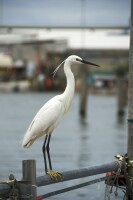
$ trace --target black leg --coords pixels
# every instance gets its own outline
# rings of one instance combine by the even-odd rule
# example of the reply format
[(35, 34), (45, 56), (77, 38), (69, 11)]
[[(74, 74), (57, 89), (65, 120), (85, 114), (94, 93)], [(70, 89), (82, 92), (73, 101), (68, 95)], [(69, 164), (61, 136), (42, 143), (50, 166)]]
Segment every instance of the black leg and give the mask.
[(50, 170), (52, 170), (52, 165), (50, 156), (50, 152), (49, 149), (50, 151), (49, 147), (51, 136), (51, 134), (49, 134), (48, 139), (47, 146), (46, 147), (48, 158)]
[(46, 153), (46, 147), (48, 136), (49, 135), (46, 135), (42, 149), (44, 158), (45, 170), (46, 174), (48, 170), (47, 166)]

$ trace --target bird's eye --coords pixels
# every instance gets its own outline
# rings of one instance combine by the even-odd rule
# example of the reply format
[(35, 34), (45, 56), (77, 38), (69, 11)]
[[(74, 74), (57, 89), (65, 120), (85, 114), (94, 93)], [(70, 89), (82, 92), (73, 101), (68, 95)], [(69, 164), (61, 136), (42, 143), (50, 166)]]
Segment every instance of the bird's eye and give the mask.
[(82, 61), (80, 59), (76, 58), (76, 61)]

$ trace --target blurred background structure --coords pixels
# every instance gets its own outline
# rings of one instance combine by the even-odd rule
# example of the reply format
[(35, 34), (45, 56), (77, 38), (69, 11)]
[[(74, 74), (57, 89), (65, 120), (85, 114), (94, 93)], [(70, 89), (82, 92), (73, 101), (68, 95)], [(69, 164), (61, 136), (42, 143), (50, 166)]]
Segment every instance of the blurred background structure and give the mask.
[[(42, 0), (25, 0), (21, 1), (15, 0), (0, 0), (0, 86), (1, 110), (3, 114), (0, 119), (0, 132), (2, 140), (0, 146), (4, 154), (0, 154), (0, 160), (3, 164), (0, 170), (0, 178), (5, 178), (5, 174), (16, 169), (19, 175), (20, 169), (20, 158), (28, 158), (28, 152), (25, 153), (21, 148), (19, 142), (25, 131), (29, 122), (39, 108), (44, 103), (58, 92), (64, 90), (65, 86), (65, 77), (61, 67), (54, 79), (52, 73), (57, 66), (67, 57), (72, 54), (80, 56), (101, 66), (101, 68), (90, 67), (83, 69), (79, 65), (73, 68), (76, 78), (76, 91), (81, 93), (80, 103), (78, 103), (78, 98), (76, 94), (72, 109), (70, 113), (58, 130), (59, 136), (55, 132), (55, 137), (52, 142), (56, 144), (58, 139), (62, 141), (62, 148), (66, 145), (65, 140), (69, 143), (68, 158), (66, 154), (66, 150), (62, 151), (60, 148), (54, 149), (58, 157), (53, 158), (58, 169), (60, 159), (61, 164), (60, 169), (70, 168), (78, 167), (99, 162), (110, 161), (114, 154), (123, 154), (126, 150), (126, 126), (125, 121), (127, 101), (128, 71), (130, 33), (130, 10), (131, 0), (113, 0), (109, 1), (105, 0), (48, 0), (50, 1)], [(33, 150), (30, 151), (30, 156), (38, 161), (39, 174), (44, 165), (41, 161), (40, 149), (35, 145), (36, 152), (33, 156)], [(89, 125), (83, 126), (75, 116), (79, 107), (79, 114), (85, 119), (89, 110)], [(84, 190), (76, 199), (88, 199), (88, 190)], [(93, 198), (95, 192), (92, 187), (92, 191), (90, 199), (100, 199), (104, 196), (97, 193), (97, 197)], [(12, 148), (8, 152), (7, 149), (9, 142), (6, 138), (10, 138)], [(12, 162), (12, 151), (18, 153)], [(69, 134), (65, 136), (63, 132)], [(76, 143), (74, 142), (77, 135)]]
[[(130, 12), (130, 0), (126, 1), (117, 1), (107, 2), (103, 0), (98, 1), (82, 0), (67, 2), (57, 0), (54, 9), (52, 6), (53, 0), (48, 2), (44, 1), (27, 1), (19, 2), (14, 0), (11, 2), (8, 0), (1, 0), (0, 5), (1, 12), (0, 17), (0, 53), (2, 57), (0, 64), (0, 80), (5, 82), (14, 80), (21, 81), (28, 80), (27, 84), (23, 84), (29, 88), (27, 89), (46, 90), (52, 90), (61, 88), (63, 84), (62, 74), (59, 73), (57, 79), (52, 79), (51, 73), (58, 64), (70, 54), (75, 54), (89, 59), (102, 66), (101, 70), (92, 70), (88, 73), (87, 80), (87, 84), (93, 86), (93, 91), (98, 92), (100, 89), (107, 88), (109, 93), (115, 92), (116, 80), (115, 71), (118, 66), (125, 65), (125, 73), (128, 67), (129, 45), (129, 34)], [(12, 63), (8, 66), (3, 63), (4, 56), (8, 56)], [(81, 82), (78, 79), (77, 90)], [(73, 7), (75, 11), (73, 15)], [(76, 67), (75, 70), (79, 71)]]

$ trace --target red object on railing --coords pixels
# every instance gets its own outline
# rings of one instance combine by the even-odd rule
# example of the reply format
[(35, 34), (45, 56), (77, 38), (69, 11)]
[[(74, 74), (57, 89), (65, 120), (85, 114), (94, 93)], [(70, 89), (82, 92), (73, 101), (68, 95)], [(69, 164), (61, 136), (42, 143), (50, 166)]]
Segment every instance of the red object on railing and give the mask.
[[(119, 177), (118, 178), (118, 185), (121, 186), (126, 186), (126, 181), (124, 173), (121, 173)], [(116, 179), (117, 178), (113, 177), (108, 181), (109, 186), (110, 185), (113, 183), (115, 186), (116, 184)], [(106, 175), (108, 177), (114, 175), (116, 175), (117, 172), (113, 171), (114, 172), (107, 172)], [(106, 181), (105, 181), (106, 183), (108, 182)]]
[(43, 196), (39, 195), (41, 196), (37, 196), (36, 200), (42, 200), (43, 198)]

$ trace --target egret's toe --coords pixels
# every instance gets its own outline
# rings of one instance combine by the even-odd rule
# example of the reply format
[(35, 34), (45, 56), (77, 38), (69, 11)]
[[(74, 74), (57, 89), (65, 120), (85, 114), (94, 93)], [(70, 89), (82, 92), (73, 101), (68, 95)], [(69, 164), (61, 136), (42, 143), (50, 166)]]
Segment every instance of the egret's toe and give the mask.
[(59, 180), (57, 179), (62, 177), (62, 174), (61, 173), (56, 171), (51, 170), (46, 173), (49, 175), (50, 175), (51, 179), (54, 179)]

